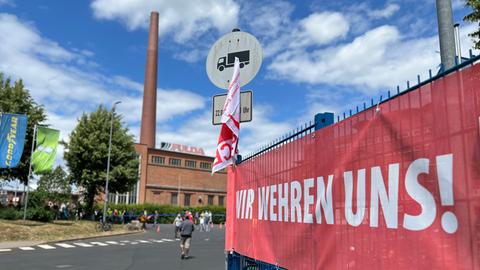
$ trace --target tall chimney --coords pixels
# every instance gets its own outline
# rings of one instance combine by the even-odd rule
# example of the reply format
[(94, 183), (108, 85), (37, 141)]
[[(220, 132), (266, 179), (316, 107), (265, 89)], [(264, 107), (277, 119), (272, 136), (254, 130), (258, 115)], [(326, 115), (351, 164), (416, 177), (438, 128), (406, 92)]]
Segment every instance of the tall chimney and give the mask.
[(147, 53), (145, 74), (143, 103), (142, 114), (140, 138), (140, 144), (144, 144), (151, 148), (155, 148), (156, 123), (157, 79), (158, 44), (158, 24), (159, 16), (158, 12), (151, 12), (150, 19), (150, 24), (148, 44)]
[(454, 29), (452, 9), (452, 5), (451, 0), (436, 0), (438, 27), (440, 46), (441, 62), (443, 66), (443, 70), (447, 70), (455, 66), (455, 44)]

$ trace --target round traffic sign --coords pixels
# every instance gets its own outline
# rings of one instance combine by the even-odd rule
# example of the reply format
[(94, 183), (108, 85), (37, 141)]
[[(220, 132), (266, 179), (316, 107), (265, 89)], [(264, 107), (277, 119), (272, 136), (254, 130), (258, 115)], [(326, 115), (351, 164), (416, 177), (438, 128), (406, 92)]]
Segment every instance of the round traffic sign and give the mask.
[(210, 50), (206, 62), (206, 68), (209, 79), (219, 88), (228, 89), (229, 83), (232, 76), (235, 57), (239, 58), (240, 64), (240, 86), (244, 86), (252, 80), (258, 72), (262, 63), (263, 53), (259, 41), (252, 35), (246, 32), (234, 31), (223, 36), (218, 40), (217, 40)]

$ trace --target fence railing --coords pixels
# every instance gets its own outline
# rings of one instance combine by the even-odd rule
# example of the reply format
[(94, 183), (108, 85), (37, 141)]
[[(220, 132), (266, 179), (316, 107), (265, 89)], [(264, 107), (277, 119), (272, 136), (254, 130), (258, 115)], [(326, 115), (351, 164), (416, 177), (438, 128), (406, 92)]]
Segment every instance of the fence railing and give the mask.
[(247, 257), (235, 252), (229, 252), (227, 256), (227, 269), (230, 270), (284, 270), (285, 268), (270, 264), (248, 257)]

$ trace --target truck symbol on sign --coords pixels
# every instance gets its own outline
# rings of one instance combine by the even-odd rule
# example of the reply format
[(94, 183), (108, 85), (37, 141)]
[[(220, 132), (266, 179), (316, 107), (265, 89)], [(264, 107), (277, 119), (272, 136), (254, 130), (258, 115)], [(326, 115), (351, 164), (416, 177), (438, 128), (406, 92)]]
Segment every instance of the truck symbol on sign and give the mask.
[(245, 50), (245, 51), (234, 52), (230, 53), (225, 57), (220, 57), (218, 60), (217, 65), (217, 69), (222, 72), (225, 68), (229, 68), (234, 66), (235, 57), (238, 57), (240, 62), (240, 68), (243, 68), (244, 66), (249, 64), (249, 59), (250, 57), (249, 50)]

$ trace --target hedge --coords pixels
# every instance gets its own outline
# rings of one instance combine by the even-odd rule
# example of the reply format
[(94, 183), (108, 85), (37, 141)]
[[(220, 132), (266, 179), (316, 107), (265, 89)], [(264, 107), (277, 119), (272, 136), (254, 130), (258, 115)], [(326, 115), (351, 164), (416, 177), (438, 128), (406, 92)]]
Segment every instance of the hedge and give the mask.
[[(49, 209), (44, 208), (40, 207), (36, 207), (32, 208), (28, 208), (27, 211), (26, 215), (26, 219), (31, 220), (45, 222), (50, 222), (54, 219), (55, 215), (55, 212)], [(23, 219), (23, 210), (24, 209), (20, 210), (13, 208), (0, 208), (0, 219), (14, 220)]]
[[(156, 209), (159, 214), (159, 223), (172, 223), (175, 217), (179, 213), (183, 214), (187, 211), (190, 211), (193, 215), (197, 212), (200, 213), (207, 210), (211, 212), (213, 216), (213, 223), (217, 223), (216, 224), (225, 222), (225, 218), (226, 210), (225, 206), (212, 206), (214, 205), (206, 206), (190, 206), (164, 205), (147, 203), (143, 204), (109, 204), (108, 206), (112, 211), (116, 209), (120, 214), (125, 210), (131, 213), (136, 216), (139, 216), (145, 209), (149, 216), (154, 214)], [(103, 204), (96, 204), (95, 209), (99, 211), (103, 211)], [(153, 223), (153, 220), (148, 221)]]

